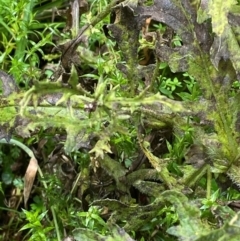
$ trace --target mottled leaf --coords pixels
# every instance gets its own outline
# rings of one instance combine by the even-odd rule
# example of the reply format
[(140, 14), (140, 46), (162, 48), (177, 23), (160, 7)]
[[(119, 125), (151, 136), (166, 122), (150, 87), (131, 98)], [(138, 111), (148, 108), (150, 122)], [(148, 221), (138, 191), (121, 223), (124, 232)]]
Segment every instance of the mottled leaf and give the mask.
[(73, 233), (75, 240), (80, 241), (84, 240), (93, 241), (134, 241), (125, 231), (125, 230), (117, 226), (115, 227), (114, 227), (110, 230), (112, 234), (104, 236), (97, 233), (88, 229), (79, 228), (74, 230)]

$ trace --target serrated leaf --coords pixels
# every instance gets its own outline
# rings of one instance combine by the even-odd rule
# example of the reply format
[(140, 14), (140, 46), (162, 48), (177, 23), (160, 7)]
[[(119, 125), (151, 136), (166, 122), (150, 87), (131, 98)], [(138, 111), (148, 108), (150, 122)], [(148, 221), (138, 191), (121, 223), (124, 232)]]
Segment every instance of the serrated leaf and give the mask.
[(205, 235), (203, 235), (199, 238), (195, 240), (198, 241), (215, 240), (218, 241), (238, 241), (240, 238), (240, 213), (238, 212), (231, 220), (222, 227), (216, 230), (214, 230)]
[(178, 214), (179, 218), (180, 225), (178, 225), (171, 227), (167, 230), (167, 233), (176, 236), (181, 240), (187, 241), (191, 241), (195, 240), (206, 233), (208, 233), (210, 228), (201, 221), (201, 216), (200, 211), (197, 207), (190, 203), (186, 196), (185, 196), (181, 193), (176, 192), (172, 191), (166, 191), (160, 196), (171, 203), (175, 206), (177, 214)]
[[(111, 176), (115, 179), (116, 183), (120, 185), (119, 180), (119, 178), (123, 177), (126, 173), (127, 171), (119, 162), (115, 160), (110, 158), (109, 155), (104, 155), (104, 158), (100, 160), (100, 164), (103, 169)], [(119, 185), (118, 188), (120, 188)]]
[(141, 149), (144, 153), (153, 167), (159, 174), (159, 175), (162, 180), (169, 188), (170, 189), (176, 184), (176, 180), (172, 177), (171, 177), (169, 172), (167, 168), (167, 162), (163, 159), (159, 158), (154, 155), (148, 150), (147, 145), (150, 143), (144, 142), (141, 139), (139, 143), (141, 148)]

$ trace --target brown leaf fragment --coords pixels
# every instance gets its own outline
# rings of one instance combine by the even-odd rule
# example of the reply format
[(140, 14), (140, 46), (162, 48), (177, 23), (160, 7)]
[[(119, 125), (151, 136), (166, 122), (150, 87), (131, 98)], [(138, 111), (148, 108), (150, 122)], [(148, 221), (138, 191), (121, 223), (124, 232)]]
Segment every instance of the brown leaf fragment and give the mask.
[(10, 95), (10, 94), (14, 92), (18, 92), (18, 90), (19, 90), (17, 85), (14, 79), (9, 75), (3, 71), (0, 70), (0, 80), (2, 81), (3, 95), (5, 97)]
[(27, 202), (29, 198), (32, 188), (34, 181), (38, 168), (38, 162), (36, 158), (34, 157), (33, 156), (30, 160), (29, 164), (24, 177), (24, 205), (26, 209), (27, 203)]

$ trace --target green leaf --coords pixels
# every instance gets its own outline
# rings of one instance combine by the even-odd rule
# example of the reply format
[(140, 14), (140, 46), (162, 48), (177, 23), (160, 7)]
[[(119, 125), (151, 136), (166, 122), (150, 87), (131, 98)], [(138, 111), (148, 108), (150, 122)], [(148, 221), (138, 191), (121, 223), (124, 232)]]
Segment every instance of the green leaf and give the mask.
[(195, 240), (198, 241), (215, 240), (218, 241), (238, 241), (240, 238), (240, 213), (238, 212), (231, 220), (222, 227), (216, 230), (214, 230), (208, 234), (204, 235), (203, 235), (199, 238)]
[(208, 5), (208, 12), (212, 19), (212, 24), (213, 32), (217, 34), (217, 36), (221, 36), (224, 33), (225, 29), (228, 25), (228, 14), (233, 5), (236, 5), (238, 1), (234, 0), (229, 0), (225, 1), (221, 0), (211, 0)]
[(104, 159), (104, 154), (107, 153), (112, 153), (110, 147), (110, 146), (108, 142), (109, 142), (109, 138), (105, 138), (105, 139), (98, 140), (94, 147), (91, 151), (88, 152), (91, 153), (95, 153), (95, 156), (96, 158), (101, 157), (99, 158)]
[(77, 86), (79, 82), (78, 82), (79, 80), (78, 75), (76, 69), (74, 65), (72, 65), (70, 77), (68, 81), (68, 83), (69, 83), (71, 87), (76, 89)]
[(76, 241), (80, 241), (84, 240), (91, 241), (134, 241), (123, 229), (116, 226), (111, 230), (112, 234), (110, 235), (104, 236), (97, 233), (93, 231), (86, 229), (80, 228), (73, 230), (73, 235)]
[(174, 226), (169, 228), (167, 231), (170, 234), (176, 236), (181, 240), (188, 241), (196, 240), (204, 234), (209, 232), (209, 227), (205, 224), (202, 222), (201, 217), (200, 210), (195, 206), (188, 201), (187, 197), (180, 193), (175, 192), (171, 191), (166, 191), (160, 196), (166, 200), (174, 205), (179, 218), (180, 225)]

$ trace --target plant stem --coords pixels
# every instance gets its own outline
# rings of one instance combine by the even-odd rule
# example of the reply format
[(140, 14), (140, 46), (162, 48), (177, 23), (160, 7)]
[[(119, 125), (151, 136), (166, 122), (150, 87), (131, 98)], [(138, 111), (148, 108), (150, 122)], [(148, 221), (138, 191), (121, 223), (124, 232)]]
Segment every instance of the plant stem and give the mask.
[(57, 236), (57, 240), (60, 241), (61, 241), (61, 236), (59, 230), (59, 228), (57, 220), (55, 211), (54, 207), (51, 207), (51, 211), (53, 216), (53, 219), (54, 223)]
[(210, 199), (211, 193), (211, 187), (212, 175), (211, 170), (209, 165), (208, 164), (207, 171), (207, 194), (206, 198), (209, 199)]
[[(2, 138), (1, 140), (0, 138), (0, 143), (14, 145), (18, 146), (20, 148), (26, 152), (29, 156), (29, 157), (34, 158), (37, 160), (32, 151), (32, 150), (22, 143), (14, 139), (10, 139), (8, 142), (6, 139)], [(55, 211), (53, 207), (51, 207), (51, 211), (53, 216), (55, 228), (56, 229), (57, 237), (58, 241), (61, 241), (61, 238), (57, 221)], [(44, 182), (44, 177), (42, 172), (39, 166), (38, 167), (38, 172), (42, 180), (44, 188), (47, 189), (47, 185), (45, 181)]]
[(85, 25), (80, 29), (79, 33), (75, 39), (73, 39), (67, 49), (63, 52), (62, 56), (62, 60), (64, 58), (68, 58), (68, 54), (70, 57), (72, 52), (73, 53), (77, 48), (77, 47), (82, 40), (81, 38), (83, 34), (90, 26), (94, 26), (107, 16), (111, 11), (113, 7), (120, 3), (124, 1), (125, 0), (114, 0), (106, 7), (104, 11), (100, 12), (97, 16), (93, 18), (91, 22)]

